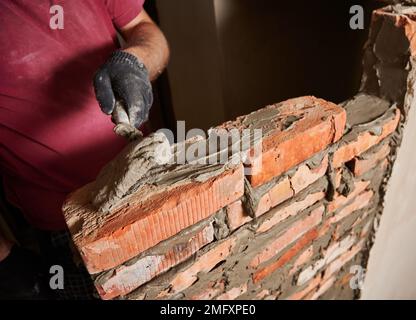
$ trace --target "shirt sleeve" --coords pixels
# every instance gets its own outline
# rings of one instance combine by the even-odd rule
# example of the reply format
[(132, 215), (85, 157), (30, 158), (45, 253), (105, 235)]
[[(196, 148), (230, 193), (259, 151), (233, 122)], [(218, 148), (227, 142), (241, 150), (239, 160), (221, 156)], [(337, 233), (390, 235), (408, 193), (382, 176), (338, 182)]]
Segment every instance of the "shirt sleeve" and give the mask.
[(146, 0), (105, 0), (106, 7), (112, 19), (113, 23), (117, 29), (120, 29), (126, 25), (134, 19), (143, 9), (143, 5)]

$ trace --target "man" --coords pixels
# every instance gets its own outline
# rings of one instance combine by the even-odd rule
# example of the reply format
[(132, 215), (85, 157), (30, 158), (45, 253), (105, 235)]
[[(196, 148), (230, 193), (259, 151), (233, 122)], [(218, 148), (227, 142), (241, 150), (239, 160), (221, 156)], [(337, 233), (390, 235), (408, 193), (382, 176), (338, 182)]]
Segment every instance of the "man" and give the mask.
[[(144, 0), (83, 0), (39, 1), (9, 0), (0, 2), (1, 47), (0, 54), (0, 161), (3, 184), (8, 201), (20, 209), (26, 218), (36, 229), (41, 230), (43, 247), (51, 259), (48, 263), (64, 264), (65, 278), (77, 279), (78, 270), (70, 261), (69, 240), (61, 210), (62, 204), (68, 193), (94, 179), (101, 168), (123, 148), (127, 141), (114, 134), (110, 115), (118, 119), (113, 111), (117, 100), (122, 103), (128, 123), (137, 128), (147, 120), (152, 100), (151, 81), (155, 79), (166, 66), (169, 54), (168, 45), (162, 33), (142, 8)], [(14, 247), (9, 250), (5, 249), (0, 257), (0, 277), (13, 271), (13, 267), (6, 267), (11, 260), (20, 261), (18, 257), (27, 255), (18, 248)], [(67, 280), (64, 287), (77, 286), (78, 293), (66, 293), (69, 298), (85, 298), (90, 296), (79, 287), (90, 287), (89, 279), (79, 279), (80, 284), (73, 280)], [(126, 43), (121, 51), (117, 38), (117, 30)]]

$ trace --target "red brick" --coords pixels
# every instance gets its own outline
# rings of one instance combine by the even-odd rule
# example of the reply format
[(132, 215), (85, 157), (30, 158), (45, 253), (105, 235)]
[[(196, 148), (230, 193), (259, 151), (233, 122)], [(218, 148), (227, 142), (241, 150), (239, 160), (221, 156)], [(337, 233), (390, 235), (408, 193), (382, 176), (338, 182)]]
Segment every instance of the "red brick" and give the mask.
[(400, 30), (401, 34), (407, 38), (409, 42), (409, 51), (412, 57), (416, 57), (416, 39), (415, 34), (416, 26), (415, 15), (411, 12), (407, 13), (397, 14), (392, 13), (389, 9), (381, 8), (373, 11), (372, 19), (373, 29), (376, 29), (375, 23), (380, 19), (390, 20), (392, 25), (393, 25), (397, 28), (403, 30)]
[(370, 182), (368, 181), (356, 181), (354, 184), (354, 189), (350, 194), (346, 196), (340, 195), (336, 195), (333, 201), (329, 202), (327, 206), (328, 213), (329, 212), (333, 212), (338, 209), (345, 205), (345, 204), (349, 202), (362, 192), (369, 186)]
[(334, 152), (333, 159), (333, 165), (335, 168), (339, 167), (346, 162), (351, 160), (355, 157), (359, 155), (380, 142), (386, 137), (390, 134), (395, 131), (400, 119), (400, 111), (396, 109), (395, 117), (383, 125), (382, 132), (379, 136), (375, 135), (368, 131), (364, 131), (358, 135), (357, 139), (345, 145), (342, 145), (339, 149)]
[(335, 241), (334, 243), (324, 250), (324, 253), (322, 258), (316, 261), (311, 265), (304, 269), (299, 275), (297, 281), (297, 285), (302, 285), (306, 283), (316, 276), (317, 273), (324, 267), (330, 263), (338, 257), (349, 250), (356, 240), (356, 238), (352, 236), (349, 236), (340, 241)]
[(318, 287), (322, 280), (321, 276), (317, 276), (317, 277), (313, 279), (308, 283), (306, 287), (301, 290), (294, 293), (285, 299), (287, 300), (300, 300), (304, 298), (307, 294), (317, 287)]
[(374, 194), (372, 190), (365, 192), (357, 196), (352, 203), (346, 206), (334, 215), (327, 220), (326, 223), (331, 224), (332, 224), (336, 223), (350, 215), (352, 213), (358, 210), (365, 208), (370, 202)]
[(290, 181), (288, 177), (286, 177), (272, 188), (268, 193), (270, 199), (270, 203), (271, 207), (274, 207), (288, 199), (292, 197), (294, 194)]
[(336, 277), (332, 277), (322, 282), (317, 289), (310, 293), (306, 296), (305, 297), (306, 300), (316, 300), (322, 295), (330, 288), (332, 287), (336, 279), (334, 278)]
[(241, 285), (241, 286), (233, 288), (222, 294), (215, 299), (217, 300), (234, 300), (243, 294), (247, 292), (247, 283), (245, 283)]
[[(253, 149), (248, 152), (250, 161), (248, 165), (252, 170), (252, 174), (249, 179), (253, 187), (261, 185), (280, 175), (328, 147), (332, 143), (340, 139), (344, 132), (346, 120), (346, 113), (343, 108), (327, 101), (310, 96), (306, 96), (288, 100), (259, 110), (249, 115), (238, 118), (234, 121), (225, 123), (219, 127), (229, 130), (235, 128), (239, 130), (261, 128), (263, 132), (261, 163), (261, 168), (255, 165), (260, 159), (256, 157)], [(263, 122), (257, 120), (263, 118)]]
[(240, 198), (244, 194), (243, 171), (242, 165), (224, 172), (204, 182), (188, 181), (183, 184), (168, 190), (164, 190), (160, 193), (155, 191), (154, 195), (142, 201), (142, 192), (133, 193), (126, 205), (116, 212), (104, 217), (98, 224), (94, 221), (86, 226), (83, 224), (81, 230), (75, 230), (80, 221), (95, 219), (99, 214), (92, 209), (91, 205), (82, 202), (88, 192), (88, 186), (78, 191), (71, 196), (64, 207), (67, 222), (73, 234), (75, 243), (90, 273), (97, 273), (117, 266), (162, 241), (171, 237), (186, 228), (208, 217), (220, 209)]
[(368, 158), (364, 159), (357, 158), (357, 157), (352, 160), (351, 163), (352, 170), (355, 176), (360, 176), (372, 169), (374, 168), (383, 160), (388, 156), (390, 152), (390, 148), (388, 144), (386, 144)]
[(335, 260), (329, 264), (327, 268), (325, 270), (324, 277), (322, 278), (326, 279), (330, 278), (332, 276), (337, 272), (357, 254), (362, 250), (365, 244), (365, 239), (362, 239), (360, 242), (355, 245), (348, 251), (343, 254)]
[(254, 283), (256, 283), (262, 280), (286, 264), (295, 256), (309, 244), (315, 239), (317, 238), (318, 234), (317, 229), (315, 228), (306, 233), (303, 237), (296, 242), (294, 246), (284, 253), (279, 259), (263, 268), (253, 274), (252, 278)]
[(298, 221), (294, 223), (285, 231), (274, 240), (267, 245), (265, 249), (264, 249), (252, 259), (250, 263), (250, 267), (256, 268), (262, 263), (272, 258), (281, 252), (285, 248), (292, 243), (301, 237), (310, 230), (316, 226), (321, 222), (324, 210), (323, 205), (313, 211), (309, 215)]
[(126, 265), (119, 266), (113, 271), (111, 276), (102, 281), (96, 282), (97, 291), (103, 299), (111, 299), (120, 295), (125, 295), (163, 272), (184, 261), (204, 246), (214, 240), (214, 230), (212, 224), (209, 225), (201, 229), (191, 237), (184, 239), (185, 242), (174, 243), (170, 249), (163, 254), (156, 254), (144, 256), (133, 263)]
[(311, 169), (306, 165), (300, 166), (294, 175), (290, 179), (292, 187), (296, 193), (297, 193), (304, 189), (311, 184), (316, 181), (320, 178), (325, 175), (328, 165), (328, 156), (325, 156), (322, 161), (320, 165), (315, 168)]
[[(290, 271), (289, 270), (289, 275), (293, 275), (296, 271), (298, 271), (301, 266), (308, 262), (309, 262), (313, 255), (313, 245), (311, 245), (303, 252), (298, 257), (293, 264), (293, 265)], [(319, 235), (319, 234), (320, 233), (316, 234)]]
[(262, 299), (268, 296), (269, 294), (270, 296), (270, 291), (266, 289), (265, 289), (260, 292), (256, 294), (256, 298), (258, 299)]
[[(303, 114), (303, 118), (294, 125), (290, 131), (277, 132), (270, 136), (263, 139), (263, 150), (260, 170), (253, 169), (253, 175), (249, 177), (251, 183), (254, 187), (263, 184), (285, 172), (319, 152), (323, 150), (338, 139), (342, 135), (344, 128), (346, 116), (344, 110), (338, 106), (324, 101), (310, 101), (296, 99), (285, 102), (289, 104), (286, 109), (292, 108), (296, 108), (296, 105), (302, 104), (307, 111)], [(297, 112), (294, 109), (291, 113), (295, 116)], [(315, 104), (313, 108), (310, 108), (310, 103)], [(319, 104), (326, 105), (320, 108)]]
[(319, 166), (311, 170), (306, 164), (299, 167), (291, 178), (287, 177), (278, 183), (267, 192), (260, 200), (255, 215), (257, 217), (265, 213), (274, 207), (284, 202), (285, 200), (289, 199), (323, 176), (327, 170), (328, 162), (328, 158), (326, 155)]
[(334, 182), (335, 186), (334, 186), (336, 191), (339, 187), (340, 187), (342, 178), (342, 168), (338, 168), (334, 169), (335, 173)]
[(293, 216), (317, 202), (325, 197), (325, 192), (318, 192), (311, 194), (307, 195), (302, 201), (294, 202), (284, 207), (277, 210), (269, 217), (262, 222), (257, 229), (256, 232), (259, 233), (265, 232), (269, 230), (280, 222), (291, 216)]
[(227, 206), (226, 208), (228, 227), (229, 227), (231, 231), (233, 231), (238, 228), (242, 225), (252, 220), (252, 219), (245, 211), (242, 203), (241, 200), (237, 200), (237, 201)]
[(157, 298), (166, 298), (172, 295), (182, 291), (191, 286), (194, 282), (198, 280), (198, 273), (202, 272), (206, 273), (213, 269), (216, 265), (222, 261), (226, 260), (229, 255), (233, 249), (235, 245), (236, 241), (236, 237), (230, 237), (218, 244), (202, 255), (198, 257), (195, 262), (184, 270), (177, 273), (169, 284), (167, 289), (163, 291), (159, 294)]
[(220, 281), (214, 282), (216, 281), (212, 281), (210, 282), (209, 282), (206, 288), (200, 292), (192, 295), (188, 298), (191, 300), (208, 300), (212, 299), (216, 296), (223, 292), (225, 288), (225, 284), (224, 281)]

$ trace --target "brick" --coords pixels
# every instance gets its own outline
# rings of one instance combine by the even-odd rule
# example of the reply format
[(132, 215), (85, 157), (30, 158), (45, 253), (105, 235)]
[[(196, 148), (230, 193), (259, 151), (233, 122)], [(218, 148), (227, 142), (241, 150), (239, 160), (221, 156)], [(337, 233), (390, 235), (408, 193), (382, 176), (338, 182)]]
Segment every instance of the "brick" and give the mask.
[(360, 176), (372, 169), (374, 168), (383, 160), (388, 156), (390, 152), (390, 148), (388, 144), (384, 144), (378, 151), (373, 154), (370, 155), (363, 159), (361, 159), (357, 157), (352, 160), (351, 159), (350, 166), (355, 176)]
[(289, 270), (289, 275), (293, 275), (300, 267), (308, 262), (312, 259), (313, 255), (313, 245), (311, 245), (303, 252), (298, 257), (293, 264), (293, 265), (290, 271)]
[(310, 169), (308, 165), (302, 165), (297, 169), (295, 173), (291, 178), (287, 177), (285, 178), (269, 190), (261, 199), (255, 214), (257, 217), (268, 211), (272, 208), (282, 203), (286, 200), (289, 199), (316, 181), (323, 176), (324, 176), (328, 166), (328, 157), (325, 155), (320, 165), (313, 169)]
[(317, 289), (313, 292), (309, 294), (305, 297), (305, 299), (310, 300), (316, 300), (325, 293), (328, 289), (332, 287), (336, 279), (334, 278), (336, 277), (332, 277), (322, 282)]
[[(238, 118), (234, 121), (225, 123), (217, 128), (229, 130), (236, 128), (240, 130), (261, 128), (263, 132), (261, 161), (253, 155), (254, 150), (249, 150), (249, 161), (248, 165), (252, 170), (252, 174), (249, 179), (253, 187), (259, 186), (280, 175), (328, 147), (332, 143), (340, 139), (343, 135), (346, 121), (346, 113), (343, 108), (327, 101), (310, 96), (306, 96), (288, 100), (259, 110), (251, 114)], [(261, 166), (257, 167), (255, 162), (260, 162)]]
[(236, 243), (236, 237), (230, 237), (223, 241), (218, 244), (202, 255), (198, 257), (195, 262), (184, 270), (177, 273), (169, 284), (167, 289), (159, 293), (158, 298), (166, 298), (184, 290), (192, 285), (194, 282), (198, 280), (198, 273), (202, 272), (206, 273), (213, 269), (216, 265), (222, 261), (226, 260), (230, 254)]
[(208, 300), (212, 299), (224, 291), (225, 287), (225, 285), (224, 281), (218, 281), (216, 282), (212, 281), (210, 282), (209, 282), (206, 288), (200, 292), (192, 295), (188, 298), (191, 300)]
[[(413, 57), (416, 56), (416, 40), (414, 36), (416, 27), (415, 16), (413, 12), (404, 12), (405, 10), (400, 14), (396, 13), (392, 13), (390, 9), (384, 7), (373, 11), (372, 20), (372, 28), (374, 29), (376, 28), (375, 24), (379, 19), (390, 20), (392, 25), (399, 29), (402, 37), (406, 37), (409, 43), (409, 52)], [(383, 41), (384, 37), (380, 40)]]
[(231, 204), (226, 207), (227, 221), (228, 226), (231, 232), (238, 228), (242, 225), (251, 221), (252, 219), (245, 211), (241, 200), (237, 200), (237, 201)]
[(253, 268), (257, 268), (261, 264), (266, 261), (272, 258), (281, 252), (285, 248), (292, 243), (301, 237), (310, 230), (316, 226), (321, 222), (324, 211), (324, 207), (322, 206), (312, 211), (309, 216), (307, 216), (302, 219), (295, 222), (285, 231), (274, 240), (269, 243), (263, 250), (252, 259), (249, 265)]
[(359, 195), (358, 195), (352, 203), (346, 206), (334, 215), (327, 220), (326, 223), (331, 224), (337, 223), (348, 216), (352, 213), (356, 211), (364, 208), (369, 205), (370, 201), (372, 198), (374, 194), (374, 192), (370, 190)]
[(289, 199), (325, 175), (328, 165), (328, 158), (326, 155), (319, 166), (311, 170), (308, 165), (302, 165), (297, 169), (295, 173), (291, 178), (287, 177), (278, 183), (262, 196), (259, 202), (255, 215), (257, 217), (265, 213), (274, 207), (282, 203), (286, 200)]
[(323, 279), (327, 279), (329, 278), (339, 271), (342, 267), (352, 259), (361, 251), (365, 244), (365, 239), (362, 239), (362, 240), (351, 248), (351, 249), (340, 256), (335, 260), (329, 264), (325, 271)]
[(337, 210), (349, 202), (362, 192), (369, 186), (370, 182), (371, 181), (356, 181), (354, 184), (354, 189), (351, 193), (346, 196), (340, 195), (336, 195), (333, 201), (329, 202), (327, 206), (327, 210), (329, 213), (333, 212)]
[(268, 296), (269, 294), (270, 296), (270, 291), (266, 289), (263, 290), (256, 294), (256, 298), (259, 299), (259, 300), (264, 298)]
[(245, 283), (241, 285), (241, 286), (233, 288), (222, 294), (215, 299), (217, 300), (234, 300), (243, 294), (247, 292), (247, 283)]
[[(116, 212), (104, 217), (100, 220), (94, 220), (97, 214), (83, 199), (88, 190), (79, 190), (70, 197), (64, 207), (64, 212), (75, 243), (89, 272), (96, 273), (113, 268), (134, 257), (140, 253), (173, 236), (188, 227), (210, 216), (218, 210), (239, 199), (244, 194), (243, 167), (239, 165), (202, 182), (191, 180), (167, 190), (163, 189), (159, 192), (153, 190), (153, 195), (143, 200), (143, 192), (138, 192), (129, 197), (127, 204)], [(81, 222), (82, 226), (79, 231), (78, 226)], [(84, 205), (79, 204), (84, 201)]]
[(342, 168), (336, 168), (334, 169), (335, 173), (334, 182), (335, 186), (334, 184), (335, 190), (336, 190), (340, 187), (342, 178)]
[(333, 157), (333, 165), (335, 168), (339, 167), (346, 162), (350, 161), (355, 157), (359, 155), (380, 142), (386, 137), (395, 131), (400, 119), (400, 111), (396, 109), (394, 118), (387, 122), (383, 125), (381, 134), (378, 136), (373, 134), (369, 131), (365, 131), (360, 133), (355, 140), (347, 144), (340, 146), (340, 148), (334, 152)]
[(318, 287), (322, 280), (321, 276), (318, 276), (309, 282), (306, 287), (292, 294), (285, 299), (288, 300), (300, 300), (302, 299), (310, 292), (315, 288)]
[(309, 244), (315, 239), (317, 238), (318, 234), (317, 229), (315, 228), (306, 233), (300, 240), (296, 242), (294, 246), (284, 253), (279, 259), (263, 268), (253, 274), (252, 278), (254, 283), (256, 283), (262, 280), (286, 264), (295, 256)]
[(290, 199), (294, 194), (294, 192), (291, 186), (291, 183), (288, 177), (287, 177), (281, 181), (272, 188), (270, 190), (268, 193), (271, 207), (274, 207), (288, 199)]
[(324, 252), (324, 256), (302, 271), (298, 276), (297, 285), (301, 286), (308, 282), (310, 279), (314, 278), (319, 271), (338, 257), (347, 251), (351, 248), (355, 241), (355, 237), (349, 236), (340, 241), (336, 242), (327, 248)]
[(291, 216), (293, 216), (312, 205), (321, 200), (325, 197), (325, 192), (318, 192), (311, 194), (307, 195), (302, 201), (294, 202), (282, 208), (275, 209), (275, 211), (271, 212), (271, 215), (260, 224), (256, 231), (258, 233), (266, 232), (276, 225), (280, 222)]
[(214, 237), (214, 229), (211, 223), (209, 225), (201, 229), (190, 238), (186, 238), (178, 243), (176, 243), (168, 250), (163, 254), (147, 255), (132, 263), (125, 265), (121, 265), (111, 272), (111, 276), (104, 279), (96, 283), (97, 290), (103, 300), (111, 299), (118, 296), (127, 294), (155, 277), (163, 272), (168, 270), (172, 267), (184, 261), (204, 246), (213, 241)]
[(328, 165), (328, 156), (325, 156), (322, 161), (317, 167), (312, 169), (305, 165), (300, 166), (294, 175), (290, 179), (292, 187), (296, 193), (298, 193), (317, 180), (325, 175)]

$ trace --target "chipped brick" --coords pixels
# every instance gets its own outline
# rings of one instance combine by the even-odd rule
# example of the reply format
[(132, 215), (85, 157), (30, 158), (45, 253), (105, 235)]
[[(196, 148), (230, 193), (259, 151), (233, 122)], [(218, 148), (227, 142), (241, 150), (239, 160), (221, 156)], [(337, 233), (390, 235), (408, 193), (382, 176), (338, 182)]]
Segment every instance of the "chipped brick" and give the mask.
[(252, 259), (250, 263), (250, 267), (257, 268), (261, 264), (266, 261), (272, 258), (281, 252), (285, 248), (292, 243), (298, 239), (307, 232), (316, 226), (321, 222), (324, 209), (323, 205), (313, 211), (307, 216), (300, 220), (293, 223), (290, 227), (274, 240), (269, 243), (265, 249), (264, 249)]

